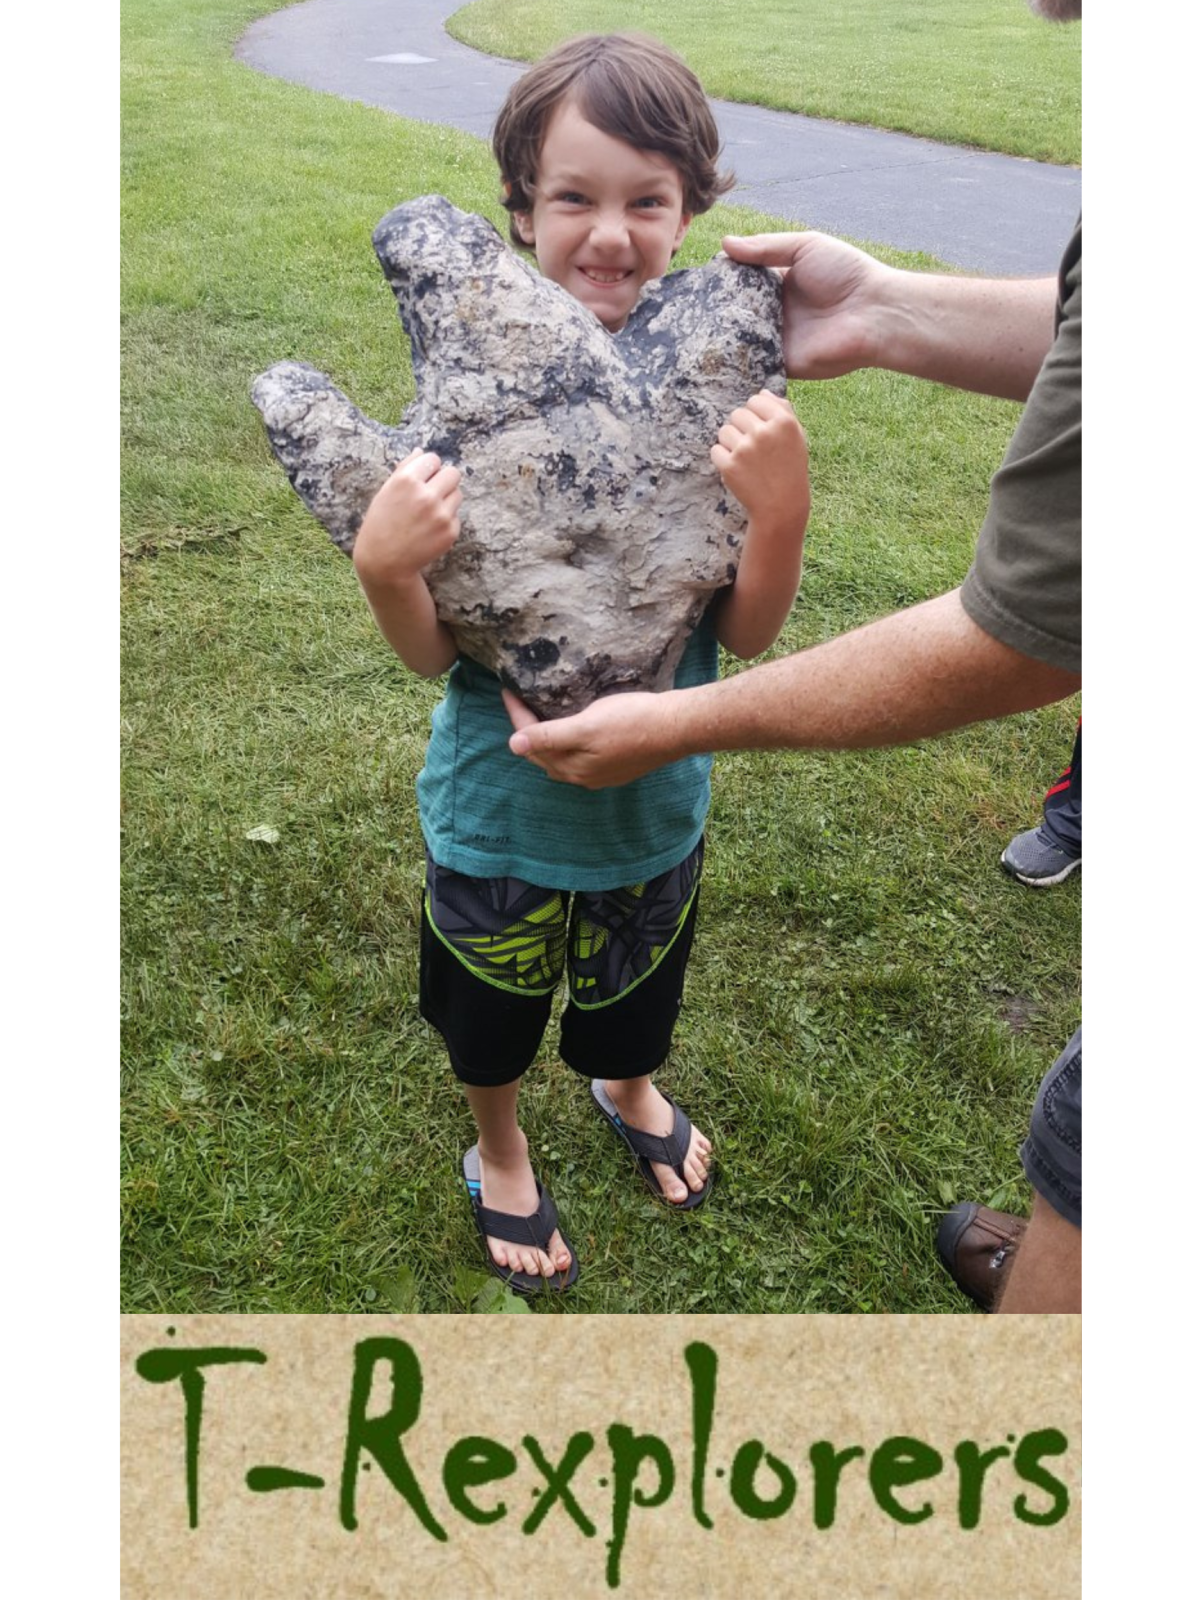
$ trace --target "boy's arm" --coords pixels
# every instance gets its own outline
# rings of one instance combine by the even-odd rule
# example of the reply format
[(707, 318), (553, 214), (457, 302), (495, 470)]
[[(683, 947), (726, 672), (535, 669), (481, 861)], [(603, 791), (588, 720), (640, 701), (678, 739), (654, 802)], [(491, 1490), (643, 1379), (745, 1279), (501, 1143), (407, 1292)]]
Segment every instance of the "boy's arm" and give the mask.
[(783, 273), (785, 362), (790, 378), (833, 378), (864, 367), (883, 368), (998, 397), (1025, 401), (1053, 340), (1057, 278), (1025, 280), (984, 279), (895, 269), (842, 241), (818, 232), (726, 238), (724, 248), (734, 260), (777, 268)]
[(800, 580), (804, 539), (810, 506), (807, 441), (789, 402), (764, 390), (733, 412), (721, 430), (710, 454), (725, 484), (746, 509), (749, 519), (737, 576), (732, 586), (721, 593), (714, 614), (717, 638), (724, 647), (745, 660), (759, 654), (774, 642), (793, 604)]
[(459, 534), (460, 472), (429, 452), (413, 451), (394, 471), (371, 502), (358, 533), (352, 554), (356, 572), (381, 632), (408, 668), (430, 678), (448, 671), (459, 653), (451, 631), (439, 620), (422, 570), (451, 548)]

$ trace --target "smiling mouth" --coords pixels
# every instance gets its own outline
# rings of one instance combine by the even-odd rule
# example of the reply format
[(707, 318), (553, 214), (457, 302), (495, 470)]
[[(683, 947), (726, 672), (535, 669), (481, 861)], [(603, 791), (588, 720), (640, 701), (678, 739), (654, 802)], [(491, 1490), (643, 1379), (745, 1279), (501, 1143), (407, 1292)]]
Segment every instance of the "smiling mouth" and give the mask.
[(629, 271), (608, 272), (582, 267), (577, 269), (591, 282), (599, 286), (608, 287), (624, 282), (633, 274)]

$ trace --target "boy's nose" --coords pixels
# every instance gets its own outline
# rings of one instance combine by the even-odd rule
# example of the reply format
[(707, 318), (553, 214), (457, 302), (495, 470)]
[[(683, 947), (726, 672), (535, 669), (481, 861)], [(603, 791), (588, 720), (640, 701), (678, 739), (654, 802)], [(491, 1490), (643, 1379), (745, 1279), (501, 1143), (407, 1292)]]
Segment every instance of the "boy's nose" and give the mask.
[(595, 246), (615, 251), (625, 249), (629, 240), (629, 229), (623, 212), (601, 212), (596, 217), (592, 232), (592, 241)]

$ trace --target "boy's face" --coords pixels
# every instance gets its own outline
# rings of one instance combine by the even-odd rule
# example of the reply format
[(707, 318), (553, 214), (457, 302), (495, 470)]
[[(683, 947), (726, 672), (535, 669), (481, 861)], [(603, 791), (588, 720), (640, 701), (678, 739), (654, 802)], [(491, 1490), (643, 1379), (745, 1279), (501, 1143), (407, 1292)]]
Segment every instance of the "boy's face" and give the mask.
[(641, 150), (589, 124), (575, 105), (566, 100), (551, 116), (542, 148), (533, 210), (514, 214), (520, 238), (533, 247), (542, 273), (568, 290), (613, 333), (622, 329), (644, 283), (665, 273), (692, 219), (683, 211), (683, 183), (677, 168), (661, 153)]

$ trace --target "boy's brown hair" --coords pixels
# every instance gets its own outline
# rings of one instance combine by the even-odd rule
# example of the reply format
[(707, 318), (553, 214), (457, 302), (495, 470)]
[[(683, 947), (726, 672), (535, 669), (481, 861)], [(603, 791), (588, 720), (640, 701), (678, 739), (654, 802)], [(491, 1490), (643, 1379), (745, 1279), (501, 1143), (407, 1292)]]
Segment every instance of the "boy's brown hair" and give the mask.
[[(567, 100), (573, 101), (583, 116), (598, 129), (641, 150), (660, 152), (677, 168), (684, 185), (684, 211), (692, 216), (707, 211), (736, 181), (731, 173), (718, 172), (719, 137), (715, 121), (698, 79), (676, 53), (653, 37), (632, 33), (582, 36), (563, 42), (530, 68), (511, 88), (493, 129), (493, 152), (509, 191), (502, 202), (511, 213), (532, 211), (541, 151), (551, 115)], [(510, 222), (510, 235), (519, 246), (525, 244)]]

